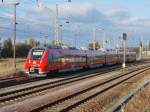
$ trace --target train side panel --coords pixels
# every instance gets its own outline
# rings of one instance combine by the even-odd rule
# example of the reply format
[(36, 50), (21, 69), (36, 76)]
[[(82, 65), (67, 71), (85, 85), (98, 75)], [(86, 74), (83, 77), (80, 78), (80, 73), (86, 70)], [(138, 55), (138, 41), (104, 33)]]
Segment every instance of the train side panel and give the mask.
[[(109, 51), (104, 51), (80, 50), (59, 49), (41, 48), (35, 48), (30, 51), (28, 56), (26, 60), (25, 68), (28, 73), (35, 72), (39, 74), (40, 75), (54, 72), (58, 72), (73, 71), (85, 68), (90, 68), (102, 66), (106, 64), (106, 65), (121, 64), (123, 60), (123, 53), (121, 52), (115, 53), (117, 52)], [(126, 56), (126, 60), (127, 62), (131, 62), (136, 60), (136, 54), (127, 52)]]

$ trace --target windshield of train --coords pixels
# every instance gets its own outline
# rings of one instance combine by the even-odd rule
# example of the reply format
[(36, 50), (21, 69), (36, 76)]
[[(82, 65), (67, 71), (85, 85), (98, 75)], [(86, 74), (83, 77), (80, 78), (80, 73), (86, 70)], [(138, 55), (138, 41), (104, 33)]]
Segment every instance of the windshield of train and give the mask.
[(31, 56), (33, 60), (37, 60), (42, 58), (43, 55), (45, 50), (43, 49), (32, 49), (31, 52)]

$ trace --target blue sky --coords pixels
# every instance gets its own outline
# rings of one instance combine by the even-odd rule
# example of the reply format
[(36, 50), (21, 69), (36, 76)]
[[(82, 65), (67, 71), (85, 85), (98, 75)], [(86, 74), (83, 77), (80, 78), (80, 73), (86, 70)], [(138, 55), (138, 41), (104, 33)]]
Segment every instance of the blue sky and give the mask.
[[(92, 40), (92, 32), (93, 28), (104, 28), (107, 33), (107, 37), (110, 41), (109, 47), (114, 47), (121, 42), (117, 38), (124, 32), (128, 32), (128, 46), (138, 46), (140, 40), (147, 43), (150, 41), (150, 31), (149, 33), (150, 25), (150, 16), (149, 12), (150, 8), (150, 0), (74, 0), (70, 3), (67, 3), (67, 0), (39, 0), (39, 8), (37, 5), (36, 0), (4, 0), (5, 5), (0, 4), (0, 36), (3, 40), (7, 37), (13, 37), (13, 7), (5, 4), (10, 3), (18, 2), (21, 4), (17, 8), (17, 23), (18, 21), (17, 30), (17, 41), (22, 41), (26, 40), (30, 38), (34, 38), (42, 42), (49, 41), (53, 39), (53, 15), (51, 10), (54, 10), (55, 4), (59, 4), (59, 23), (63, 25), (63, 41), (70, 44), (74, 44), (76, 40), (79, 46), (84, 46)], [(96, 36), (97, 40), (102, 44), (103, 40), (103, 31), (97, 31)], [(68, 20), (71, 22), (68, 24), (64, 23)]]

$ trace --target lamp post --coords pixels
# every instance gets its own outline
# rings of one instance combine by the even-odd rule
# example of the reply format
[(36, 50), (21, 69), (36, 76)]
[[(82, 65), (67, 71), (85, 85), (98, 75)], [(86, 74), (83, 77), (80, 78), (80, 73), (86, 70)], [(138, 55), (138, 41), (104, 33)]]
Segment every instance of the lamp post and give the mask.
[(80, 29), (79, 25), (76, 25), (75, 28), (75, 48), (77, 48), (77, 45), (79, 37)]
[[(97, 29), (99, 31), (103, 31), (104, 35), (104, 38), (103, 41), (104, 39), (103, 44), (103, 49), (105, 47), (106, 48), (107, 41), (106, 38), (106, 31), (105, 30), (101, 28), (99, 28), (95, 29), (95, 31), (95, 33)], [(96, 35), (96, 33), (94, 34)]]
[[(13, 21), (14, 29), (13, 44), (13, 65), (16, 73), (16, 26), (18, 23), (16, 21), (16, 6), (20, 4), (18, 3), (11, 4), (7, 3), (9, 4), (4, 4), (2, 5), (13, 5), (14, 7), (14, 17)], [(2, 1), (3, 4), (3, 1), (3, 0)]]
[(48, 35), (45, 35), (45, 39), (44, 42), (45, 40), (44, 45), (45, 46), (49, 45), (48, 44), (47, 39), (48, 41)]
[[(53, 16), (52, 16), (53, 18), (52, 20), (53, 20), (53, 28), (54, 30), (53, 30), (54, 45), (58, 45), (58, 42), (59, 42), (59, 28), (60, 26), (59, 26), (59, 19), (58, 19), (58, 16), (59, 16), (58, 4), (56, 4), (55, 9), (52, 9), (47, 7), (43, 7), (49, 9), (49, 11), (52, 13)], [(38, 5), (38, 7), (42, 7)], [(38, 1), (38, 0), (37, 0)], [(37, 3), (38, 3), (38, 2)]]
[[(56, 46), (59, 42), (59, 33), (60, 27), (61, 27), (63, 26), (59, 26), (59, 17), (58, 19), (59, 13), (59, 5), (57, 4), (56, 3), (55, 10), (51, 10), (50, 8), (50, 10), (53, 14), (53, 18), (54, 16), (53, 21), (53, 25), (54, 29), (53, 33), (54, 35), (53, 34), (54, 38), (54, 43)], [(39, 5), (39, 0), (36, 0), (37, 6), (39, 7), (42, 5)], [(70, 3), (73, 1), (69, 0), (66, 2)], [(68, 21), (67, 19), (66, 23), (70, 23), (69, 19)], [(46, 8), (48, 8), (47, 6)], [(62, 40), (61, 39), (61, 41), (62, 41)]]
[[(59, 30), (61, 27), (61, 39), (62, 37), (62, 25), (59, 25), (59, 16), (58, 18), (59, 14), (59, 6), (60, 5), (56, 4), (56, 8), (55, 11), (56, 9), (55, 14), (55, 39), (56, 43), (54, 44), (58, 45), (59, 41)], [(65, 22), (69, 24), (71, 22), (68, 20)], [(71, 1), (70, 0), (70, 2), (71, 2)], [(61, 40), (62, 42), (62, 39)]]
[(55, 11), (56, 9), (55, 14), (55, 20), (54, 18), (55, 22), (54, 25), (55, 23), (55, 29), (54, 27), (55, 30), (55, 34), (54, 32), (55, 37), (54, 42), (55, 40), (55, 45), (58, 45), (59, 39), (59, 26), (58, 13), (58, 4), (56, 4), (56, 8)]
[(59, 25), (60, 33), (60, 45), (61, 47), (63, 43), (62, 42), (62, 32), (63, 28), (62, 30), (63, 25)]
[(126, 66), (126, 46), (127, 34), (125, 33), (123, 33), (123, 44), (124, 48), (123, 59), (122, 68), (124, 69)]
[(93, 28), (93, 40), (92, 38), (93, 42), (93, 50), (95, 50), (95, 46), (97, 45), (95, 45), (96, 35), (96, 30), (97, 29)]
[(15, 72), (16, 70), (16, 27), (17, 23), (16, 20), (16, 6), (20, 4), (19, 3), (15, 3), (14, 6), (14, 33), (13, 46), (13, 52), (14, 64)]
[(139, 45), (140, 43), (139, 50), (139, 58), (141, 61), (143, 54), (143, 38), (141, 34), (140, 36), (140, 41)]

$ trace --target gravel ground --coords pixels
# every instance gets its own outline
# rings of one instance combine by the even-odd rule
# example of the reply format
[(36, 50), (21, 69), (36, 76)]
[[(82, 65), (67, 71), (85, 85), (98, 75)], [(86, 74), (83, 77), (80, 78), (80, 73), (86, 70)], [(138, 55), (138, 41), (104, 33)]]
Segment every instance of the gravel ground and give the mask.
[[(120, 99), (118, 98), (120, 98), (125, 95), (134, 88), (137, 87), (139, 82), (142, 81), (149, 80), (150, 78), (150, 70), (147, 72), (146, 72), (144, 76), (142, 75), (135, 78), (133, 78), (127, 81), (112, 89), (108, 91), (103, 94), (97, 96), (91, 100), (88, 101), (84, 103), (78, 107), (72, 110), (74, 112), (102, 112), (106, 109), (110, 107), (116, 102)], [(133, 109), (136, 108), (137, 107), (135, 107), (131, 109), (133, 110), (126, 111), (127, 112), (137, 112)], [(149, 103), (150, 105), (150, 101), (149, 99)], [(135, 106), (139, 106), (138, 104)], [(142, 112), (141, 111), (137, 111), (138, 112)], [(149, 89), (150, 91), (150, 88)]]
[[(85, 89), (83, 88), (91, 87), (93, 84), (94, 82), (95, 85), (101, 81), (107, 78), (109, 76), (105, 75), (106, 76), (102, 75), (104, 76), (98, 76), (100, 77), (88, 79), (88, 81), (84, 81), (76, 84), (71, 85), (68, 87), (57, 89), (56, 91), (50, 92), (50, 91), (46, 94), (44, 94), (40, 96), (37, 98), (38, 97), (33, 97), (25, 100), (21, 102), (3, 107), (2, 107), (0, 111), (4, 112), (3, 111), (7, 112), (12, 111), (16, 111), (16, 109), (20, 109), (19, 110), (23, 112), (30, 111), (30, 109), (40, 105), (40, 106), (45, 104), (53, 102), (64, 97), (64, 96), (68, 96), (72, 94), (77, 93), (79, 91)], [(118, 74), (118, 72), (114, 72), (114, 76), (116, 74)], [(22, 110), (22, 108), (27, 109), (23, 111)], [(15, 108), (17, 107), (23, 107), (21, 108)], [(30, 107), (32, 108), (29, 108)]]
[[(25, 111), (29, 111), (29, 108), (27, 108), (29, 106), (33, 108), (37, 106), (35, 105), (43, 105), (48, 103), (49, 102), (53, 102), (54, 100), (62, 98), (62, 97), (70, 94), (75, 93), (81, 89), (86, 87), (90, 87), (94, 82), (94, 84), (98, 83), (108, 76), (100, 76), (96, 78), (92, 78), (88, 81), (76, 84), (71, 85), (70, 87), (62, 88), (61, 88), (56, 91), (50, 92), (44, 95), (44, 94), (38, 97), (38, 99), (33, 97), (33, 98), (28, 99), (13, 105), (14, 104), (2, 108), (3, 112), (5, 110), (7, 111), (8, 108), (12, 108), (12, 111), (15, 111), (16, 109), (15, 107), (17, 106), (26, 108), (27, 110), (23, 110)], [(140, 76), (136, 78), (122, 84), (116, 88), (113, 89), (102, 95), (100, 95), (89, 101), (85, 103), (79, 107), (71, 111), (77, 111), (75, 112), (84, 111), (99, 112), (104, 109), (103, 107), (109, 106), (107, 105), (114, 102), (112, 101), (116, 101), (119, 98), (126, 94), (130, 90), (134, 87), (136, 87), (139, 82), (144, 80), (145, 79), (149, 79), (146, 77)], [(150, 70), (149, 72), (145, 73), (145, 74), (147, 77), (150, 72)], [(29, 105), (25, 105), (25, 103), (27, 104)], [(22, 108), (19, 109), (22, 110)], [(62, 93), (61, 95), (59, 94)], [(38, 104), (33, 104), (36, 103)]]
[(132, 111), (137, 112), (150, 112), (150, 84), (148, 85), (136, 94), (124, 107), (124, 112), (134, 112)]

